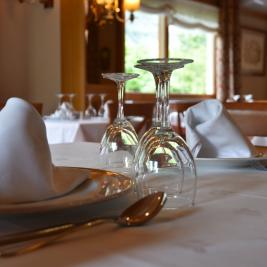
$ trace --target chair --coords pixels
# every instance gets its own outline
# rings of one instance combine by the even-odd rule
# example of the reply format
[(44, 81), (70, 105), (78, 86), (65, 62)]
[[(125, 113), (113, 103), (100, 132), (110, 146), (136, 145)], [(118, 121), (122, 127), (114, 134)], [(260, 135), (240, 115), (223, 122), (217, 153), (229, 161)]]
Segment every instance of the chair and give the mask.
[[(43, 103), (39, 102), (34, 102), (32, 103), (31, 103), (33, 107), (37, 110), (40, 115), (42, 115), (43, 105)], [(4, 102), (0, 102), (0, 111), (5, 105), (5, 103)]]
[[(124, 114), (132, 123), (138, 135), (141, 136), (145, 131), (151, 127), (154, 108), (154, 103), (150, 102), (139, 102), (127, 103), (128, 102), (124, 103)], [(113, 103), (108, 103), (108, 108), (110, 123), (112, 123), (116, 117), (117, 116), (118, 106), (117, 102), (111, 102)], [(136, 118), (141, 118), (141, 122), (139, 119)]]
[(40, 115), (42, 115), (43, 105), (43, 103), (37, 102), (33, 103), (31, 103), (33, 107), (37, 110)]
[(267, 101), (258, 101), (260, 102), (254, 101), (256, 102), (228, 102), (224, 103), (225, 108), (226, 108), (243, 133), (249, 137), (256, 136), (267, 137)]

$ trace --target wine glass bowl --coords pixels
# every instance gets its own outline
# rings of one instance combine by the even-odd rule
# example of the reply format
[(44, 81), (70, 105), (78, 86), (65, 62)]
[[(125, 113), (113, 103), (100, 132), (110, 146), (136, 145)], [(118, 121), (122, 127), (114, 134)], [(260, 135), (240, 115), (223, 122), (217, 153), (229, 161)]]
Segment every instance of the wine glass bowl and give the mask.
[(125, 85), (126, 81), (135, 78), (139, 76), (138, 74), (116, 73), (102, 73), (103, 78), (109, 79), (115, 82), (117, 86), (118, 92), (118, 110), (116, 119), (107, 128), (101, 141), (100, 150), (100, 154), (104, 164), (109, 168), (115, 169), (117, 168), (128, 173), (131, 169), (134, 156), (138, 142), (138, 138), (134, 128), (130, 122), (125, 118), (123, 109)]
[(167, 208), (175, 209), (194, 204), (196, 192), (196, 170), (194, 160), (192, 155), (184, 140), (176, 133), (171, 129), (169, 118), (169, 90), (171, 74), (176, 69), (182, 68), (187, 64), (193, 62), (191, 59), (159, 58), (151, 59), (139, 60), (137, 67), (149, 71), (153, 74), (156, 85), (156, 125), (146, 133), (139, 144), (136, 152), (134, 161), (135, 167), (136, 189), (140, 195), (145, 195), (157, 191), (162, 191), (166, 192), (168, 197)]

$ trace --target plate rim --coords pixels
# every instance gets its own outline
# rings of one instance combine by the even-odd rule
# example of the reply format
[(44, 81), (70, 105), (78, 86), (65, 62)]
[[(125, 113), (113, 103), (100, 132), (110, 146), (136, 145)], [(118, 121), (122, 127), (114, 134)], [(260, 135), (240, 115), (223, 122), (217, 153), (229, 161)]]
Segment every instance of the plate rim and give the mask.
[(266, 156), (262, 157), (252, 156), (253, 157), (249, 157), (243, 158), (245, 157), (239, 158), (195, 158), (195, 163), (197, 168), (201, 169), (203, 168), (208, 169), (206, 168), (213, 169), (231, 169), (250, 168), (254, 168), (258, 169), (265, 168), (264, 166), (266, 161), (267, 161), (267, 157)]
[[(60, 211), (77, 207), (81, 207), (87, 205), (91, 205), (108, 201), (119, 197), (131, 191), (133, 187), (133, 182), (132, 178), (123, 174), (109, 170), (100, 169), (94, 168), (78, 167), (66, 166), (57, 166), (57, 168), (70, 169), (75, 169), (84, 171), (85, 170), (89, 172), (91, 171), (103, 173), (110, 173), (118, 179), (122, 179), (124, 182), (128, 182), (127, 186), (122, 190), (113, 194), (106, 196), (104, 196), (98, 199), (93, 199), (87, 198), (67, 201), (66, 203), (59, 203), (56, 205), (51, 204), (51, 202), (56, 201), (60, 198), (68, 197), (75, 189), (68, 194), (58, 197), (35, 202), (7, 204), (0, 204), (0, 216), (4, 215), (21, 214), (26, 214), (33, 213), (31, 214), (43, 213), (47, 212)], [(98, 179), (89, 177), (88, 180), (94, 180), (99, 181)], [(44, 204), (50, 202), (49, 206)], [(43, 201), (44, 205), (40, 205)]]
[(263, 160), (267, 160), (267, 156), (253, 156), (251, 157), (240, 157), (218, 158), (194, 158), (195, 161), (249, 161), (260, 160), (258, 161)]

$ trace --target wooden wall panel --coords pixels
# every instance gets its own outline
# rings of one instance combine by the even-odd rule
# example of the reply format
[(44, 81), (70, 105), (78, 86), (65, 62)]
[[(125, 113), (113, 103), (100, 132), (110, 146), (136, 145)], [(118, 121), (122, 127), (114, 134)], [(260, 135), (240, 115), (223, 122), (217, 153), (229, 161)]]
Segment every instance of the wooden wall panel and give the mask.
[(85, 15), (84, 4), (83, 0), (61, 0), (60, 16), (61, 28), (61, 82), (62, 80), (61, 89), (62, 93), (75, 93), (76, 95), (74, 102), (76, 108), (80, 110), (84, 109), (85, 95), (85, 25)]

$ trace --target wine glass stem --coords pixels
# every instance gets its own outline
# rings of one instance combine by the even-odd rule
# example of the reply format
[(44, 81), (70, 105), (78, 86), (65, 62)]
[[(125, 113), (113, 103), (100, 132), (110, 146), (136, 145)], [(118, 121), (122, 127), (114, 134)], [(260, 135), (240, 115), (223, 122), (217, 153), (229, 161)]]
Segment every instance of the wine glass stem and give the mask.
[(89, 95), (87, 96), (88, 102), (87, 110), (88, 109), (91, 107), (91, 95)]
[(165, 128), (169, 128), (170, 127), (169, 114), (169, 97), (170, 79), (171, 73), (167, 72), (169, 73), (162, 73), (160, 79), (160, 83), (159, 88), (160, 86), (160, 91), (159, 95), (161, 107), (161, 127)]
[(71, 107), (73, 107), (73, 97), (71, 97), (73, 96), (69, 97), (69, 102)]
[(152, 126), (159, 126), (161, 121), (161, 111), (160, 113), (161, 107), (161, 99), (160, 97), (161, 93), (160, 80), (158, 75), (154, 74), (153, 74), (156, 87), (156, 109), (154, 121), (154, 125)]
[(124, 118), (124, 112), (123, 108), (124, 100), (125, 82), (121, 81), (119, 82), (117, 82), (118, 94), (118, 108), (117, 119), (123, 120)]

